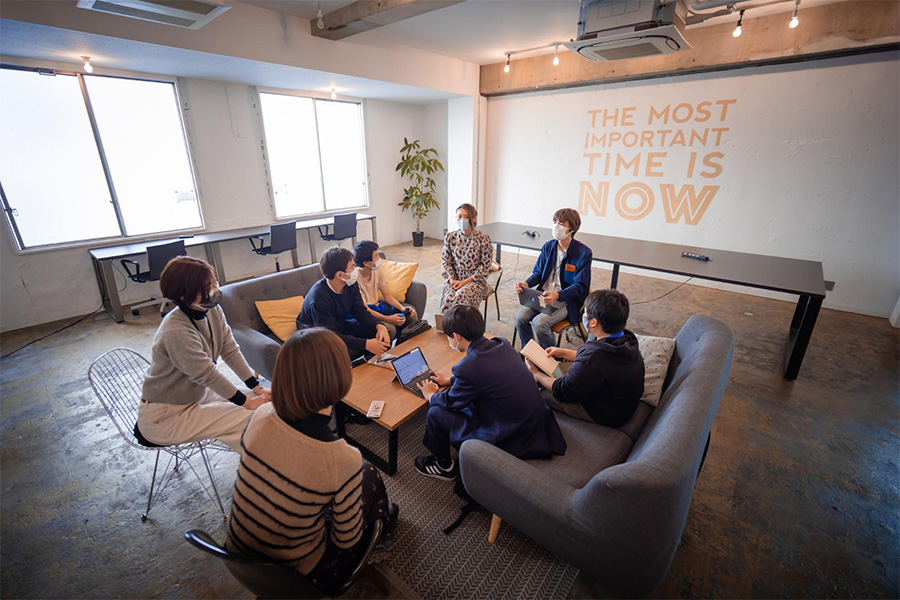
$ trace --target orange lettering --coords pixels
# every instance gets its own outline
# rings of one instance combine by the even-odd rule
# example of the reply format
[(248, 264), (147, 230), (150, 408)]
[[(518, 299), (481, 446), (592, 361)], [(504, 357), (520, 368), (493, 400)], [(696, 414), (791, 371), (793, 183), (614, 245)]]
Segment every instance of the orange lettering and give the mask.
[[(718, 191), (719, 186), (704, 185), (698, 197), (695, 192), (695, 185), (684, 185), (676, 195), (674, 184), (661, 184), (660, 186), (667, 223), (676, 223), (683, 218), (685, 223), (689, 225), (697, 225)], [(618, 195), (617, 197), (617, 209), (618, 207)]]

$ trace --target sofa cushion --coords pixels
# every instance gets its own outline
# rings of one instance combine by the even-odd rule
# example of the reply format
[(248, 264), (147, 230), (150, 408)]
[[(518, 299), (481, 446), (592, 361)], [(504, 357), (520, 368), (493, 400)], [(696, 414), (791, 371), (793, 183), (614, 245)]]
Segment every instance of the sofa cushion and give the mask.
[(615, 429), (626, 434), (634, 443), (637, 439), (654, 409), (651, 405), (643, 401), (639, 401), (635, 412), (627, 423)]
[(581, 488), (597, 474), (607, 468), (624, 462), (632, 446), (632, 440), (622, 431), (572, 418), (559, 413), (554, 413), (567, 443), (566, 453), (562, 456), (555, 456), (550, 460), (529, 460), (528, 463), (559, 481), (576, 488)]
[(645, 366), (645, 374), (644, 391), (641, 400), (654, 407), (659, 403), (669, 364), (675, 349), (675, 339), (636, 334)]
[(409, 287), (412, 282), (418, 267), (418, 263), (405, 263), (386, 260), (382, 260), (381, 267), (390, 293), (400, 302), (406, 301), (406, 294)]
[(296, 330), (296, 319), (302, 308), (304, 296), (300, 295), (277, 300), (261, 301), (254, 301), (255, 305), (262, 319), (270, 330), (284, 343)]

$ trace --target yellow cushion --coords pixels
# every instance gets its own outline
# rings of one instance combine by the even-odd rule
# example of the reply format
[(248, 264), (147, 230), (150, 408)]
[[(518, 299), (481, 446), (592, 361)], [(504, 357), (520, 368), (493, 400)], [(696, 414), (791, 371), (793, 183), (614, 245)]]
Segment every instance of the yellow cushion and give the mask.
[(407, 291), (413, 279), (418, 267), (418, 263), (404, 263), (386, 260), (382, 260), (381, 269), (390, 292), (399, 302), (405, 302)]
[(268, 301), (256, 301), (255, 304), (261, 317), (270, 330), (284, 343), (296, 330), (296, 320), (302, 308), (304, 295), (284, 299)]

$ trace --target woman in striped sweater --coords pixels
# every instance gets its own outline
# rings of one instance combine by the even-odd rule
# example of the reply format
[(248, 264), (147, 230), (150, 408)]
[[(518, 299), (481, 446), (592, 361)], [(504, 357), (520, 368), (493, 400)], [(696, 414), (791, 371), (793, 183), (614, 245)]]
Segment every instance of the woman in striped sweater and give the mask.
[(235, 487), (226, 545), (231, 549), (249, 555), (263, 555), (292, 566), (325, 592), (342, 584), (358, 562), (368, 540), (367, 530), (378, 518), (386, 518), (385, 533), (390, 531), (398, 512), (395, 504), (388, 505), (384, 484), (374, 467), (363, 464), (360, 453), (331, 431), (329, 424), (332, 407), (349, 392), (352, 380), (350, 361), (344, 344), (336, 334), (320, 327), (296, 332), (284, 345), (276, 360), (272, 384), (272, 403), (256, 410), (242, 438), (242, 456)]

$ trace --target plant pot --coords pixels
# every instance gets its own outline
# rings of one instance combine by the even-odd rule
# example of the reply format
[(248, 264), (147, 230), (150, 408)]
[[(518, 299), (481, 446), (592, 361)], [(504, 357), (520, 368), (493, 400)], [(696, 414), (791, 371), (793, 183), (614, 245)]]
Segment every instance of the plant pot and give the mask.
[(412, 232), (413, 243), (414, 247), (422, 247), (424, 240), (424, 232), (416, 232)]

